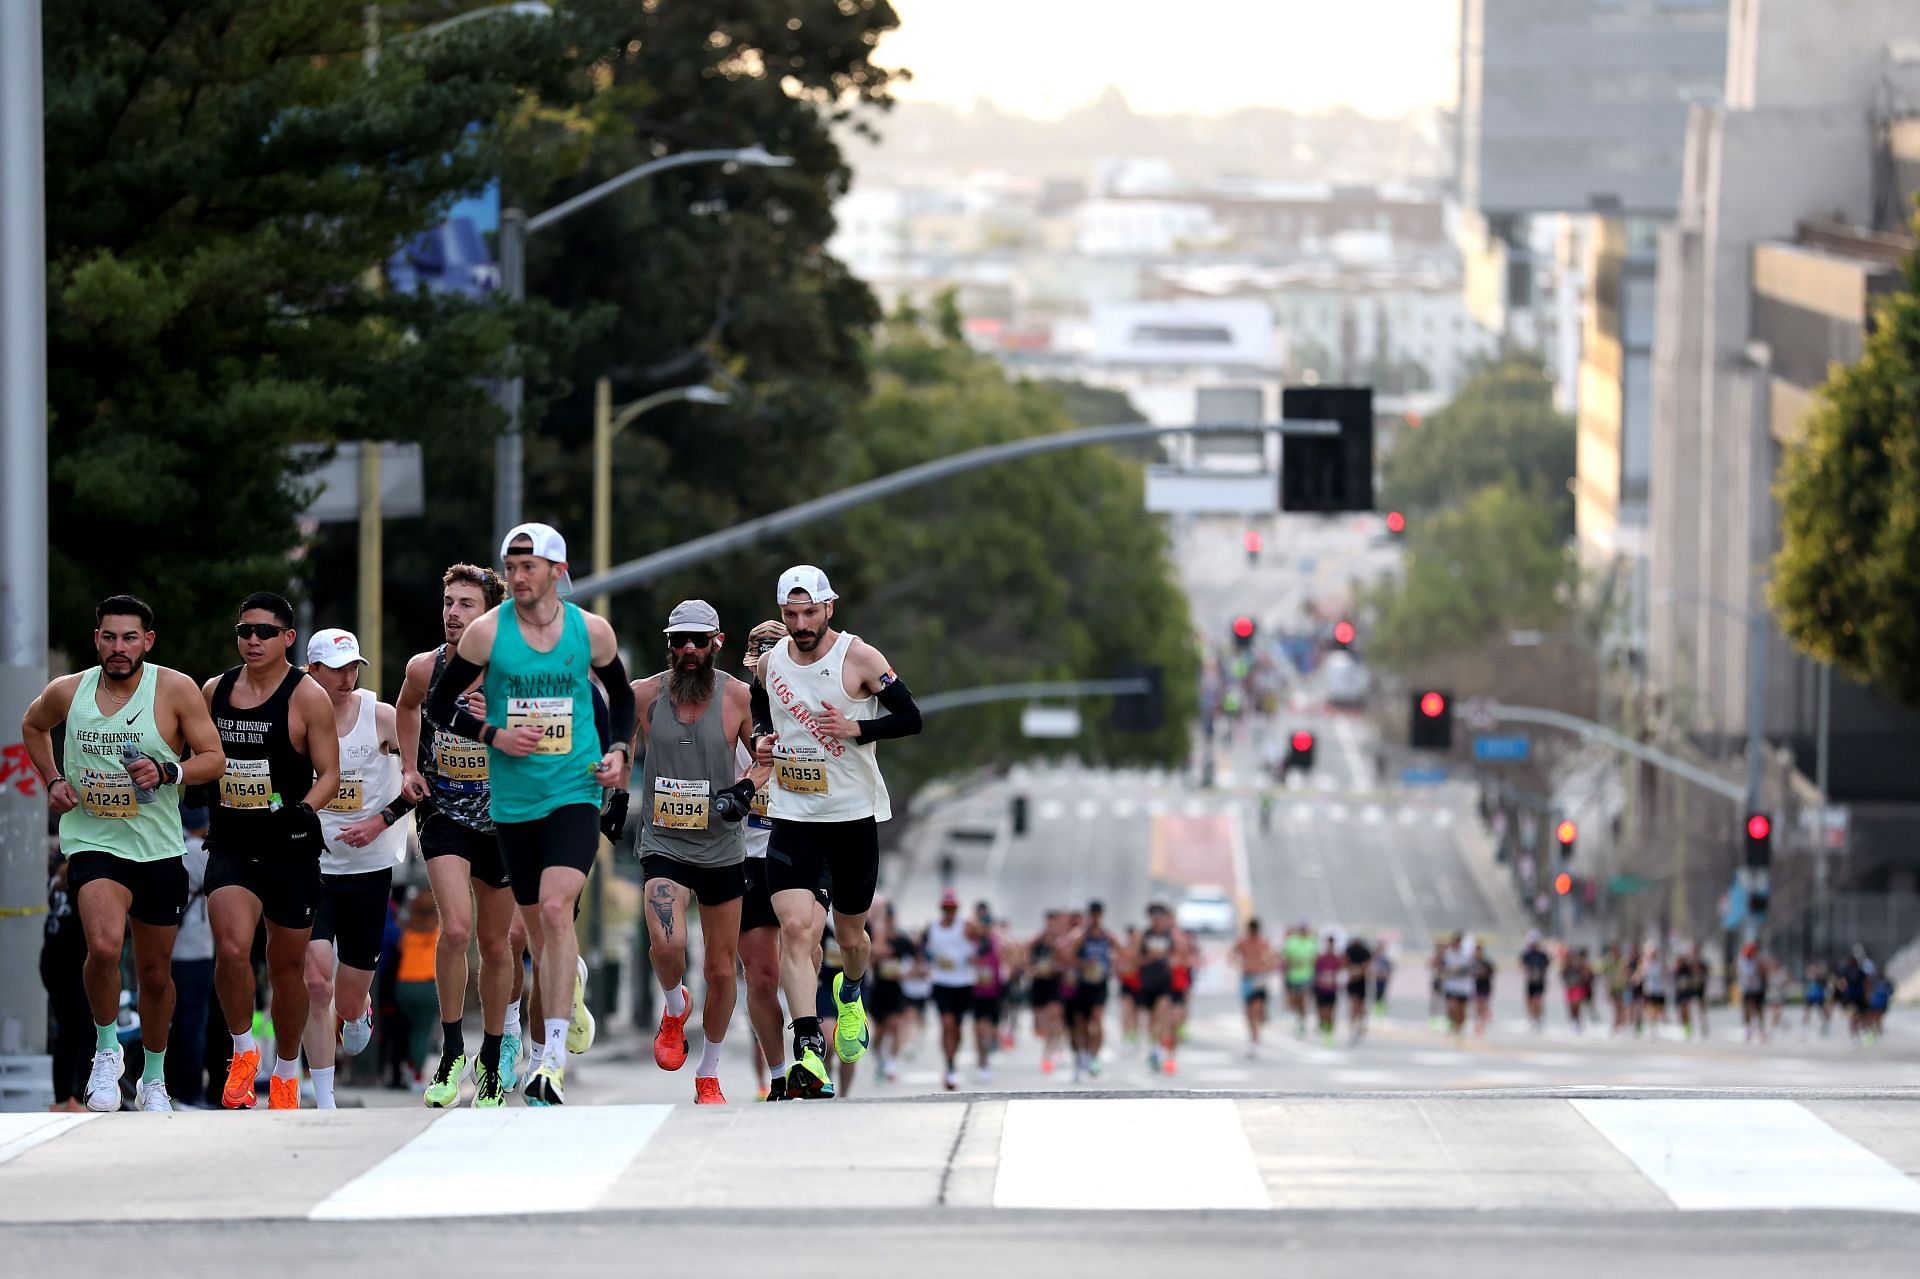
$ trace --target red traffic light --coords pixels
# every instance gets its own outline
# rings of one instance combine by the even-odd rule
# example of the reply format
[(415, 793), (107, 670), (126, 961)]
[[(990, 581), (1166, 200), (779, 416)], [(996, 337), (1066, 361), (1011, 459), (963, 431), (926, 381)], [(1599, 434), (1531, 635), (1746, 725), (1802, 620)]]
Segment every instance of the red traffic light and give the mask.
[(1386, 518), (1386, 527), (1390, 533), (1399, 534), (1405, 531), (1406, 519), (1400, 511), (1391, 511)]
[(1436, 691), (1429, 691), (1422, 695), (1419, 704), (1419, 708), (1422, 714), (1429, 718), (1439, 718), (1446, 709), (1446, 699), (1442, 694)]
[(1248, 530), (1244, 538), (1245, 549), (1249, 552), (1258, 553), (1263, 549), (1263, 538), (1258, 530)]
[(1342, 620), (1335, 625), (1333, 632), (1335, 642), (1343, 646), (1352, 644), (1355, 637), (1355, 629), (1350, 622)]
[(1765, 814), (1754, 814), (1748, 819), (1746, 828), (1749, 838), (1756, 841), (1766, 840), (1770, 834), (1770, 820)]
[(1246, 616), (1235, 617), (1232, 627), (1233, 633), (1237, 638), (1248, 639), (1252, 637), (1255, 629), (1255, 625), (1252, 619)]
[(1565, 896), (1571, 892), (1572, 882), (1570, 874), (1563, 872), (1556, 876), (1554, 883), (1555, 890), (1558, 895)]
[(1572, 820), (1563, 820), (1555, 827), (1555, 836), (1558, 842), (1563, 845), (1570, 845), (1574, 843), (1577, 837), (1577, 826)]
[(1294, 733), (1291, 739), (1291, 744), (1294, 751), (1303, 753), (1312, 749), (1314, 742), (1314, 738), (1310, 732), (1302, 730)]

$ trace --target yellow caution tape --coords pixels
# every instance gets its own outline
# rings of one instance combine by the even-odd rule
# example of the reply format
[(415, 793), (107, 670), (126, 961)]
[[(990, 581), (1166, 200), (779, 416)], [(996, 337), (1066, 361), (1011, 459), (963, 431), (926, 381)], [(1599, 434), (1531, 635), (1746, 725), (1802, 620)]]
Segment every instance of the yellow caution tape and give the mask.
[(28, 906), (0, 907), (0, 918), (17, 917), (24, 917), (47, 913), (48, 908), (45, 904)]

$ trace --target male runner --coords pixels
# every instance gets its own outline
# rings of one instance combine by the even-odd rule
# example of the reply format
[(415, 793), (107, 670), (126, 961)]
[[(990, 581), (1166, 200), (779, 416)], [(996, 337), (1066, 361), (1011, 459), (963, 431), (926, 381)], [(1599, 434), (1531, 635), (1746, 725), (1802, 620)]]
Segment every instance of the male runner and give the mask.
[(960, 900), (950, 887), (942, 892), (939, 918), (929, 926), (919, 945), (931, 967), (932, 997), (941, 1022), (942, 1048), (945, 1065), (944, 1086), (947, 1091), (956, 1091), (958, 1083), (956, 1060), (962, 1041), (961, 1020), (973, 1012), (974, 984), (973, 964), (978, 941), (975, 925), (959, 917)]
[(1310, 926), (1303, 920), (1287, 933), (1282, 943), (1283, 976), (1287, 1006), (1294, 1019), (1296, 1037), (1304, 1037), (1307, 1032), (1307, 1003), (1312, 982), (1316, 951)]
[[(307, 647), (308, 676), (323, 688), (332, 707), (340, 762), (340, 789), (318, 813), (325, 843), (320, 863), (322, 896), (316, 912), (304, 968), (310, 1008), (303, 1038), (317, 1109), (335, 1109), (335, 1017), (340, 1018), (339, 1048), (352, 1056), (370, 1044), (374, 1020), (371, 991), (384, 940), (394, 868), (405, 859), (412, 803), (401, 796), (400, 748), (394, 709), (357, 687), (364, 660), (355, 635), (342, 629), (325, 629), (313, 635)], [(501, 1105), (497, 1082), (491, 1100), (476, 1096), (475, 1105)]]
[(1173, 911), (1161, 902), (1149, 905), (1147, 924), (1137, 942), (1137, 968), (1139, 975), (1139, 998), (1147, 1012), (1150, 1047), (1147, 1062), (1150, 1073), (1176, 1074), (1177, 1009), (1173, 998), (1175, 971), (1178, 966), (1191, 963), (1192, 945), (1185, 933), (1175, 927)]
[[(96, 606), (96, 668), (53, 680), (28, 708), (21, 727), (29, 758), (46, 785), (50, 811), (60, 818), (60, 846), (66, 858), (67, 890), (77, 907), (87, 950), (82, 974), (97, 1038), (85, 1103), (92, 1111), (118, 1111), (123, 1055), (117, 1036), (122, 945), (130, 919), (145, 1059), (135, 1102), (141, 1111), (171, 1111), (165, 1080), (165, 1058), (174, 1002), (171, 963), (174, 940), (189, 897), (184, 836), (178, 806), (180, 785), (211, 782), (225, 766), (218, 736), (189, 676), (145, 661), (156, 639), (150, 606), (132, 596), (115, 595)], [(56, 763), (51, 732), (65, 721), (65, 774)]]
[(1114, 967), (1116, 941), (1104, 926), (1104, 911), (1102, 902), (1094, 901), (1089, 904), (1084, 920), (1071, 936), (1068, 943), (1078, 969), (1078, 982), (1069, 1015), (1075, 1058), (1075, 1080), (1079, 1080), (1083, 1072), (1098, 1076), (1101, 1068), (1100, 1055), (1104, 1046), (1104, 1016), (1109, 997), (1109, 979)]
[(833, 1091), (821, 1055), (826, 1049), (819, 1016), (800, 1016), (818, 979), (810, 917), (823, 866), (831, 872), (835, 932), (846, 964), (832, 990), (838, 1015), (835, 1048), (842, 1061), (855, 1062), (865, 1051), (870, 1037), (860, 991), (871, 949), (864, 923), (878, 880), (878, 823), (891, 818), (888, 793), (877, 762), (875, 742), (918, 734), (922, 718), (907, 687), (872, 644), (831, 627), (836, 596), (824, 571), (800, 564), (782, 574), (775, 592), (789, 636), (763, 657), (760, 670), (769, 693), (774, 732), (760, 739), (756, 758), (775, 767), (769, 811), (775, 825), (768, 853), (768, 877), (780, 929), (782, 983), (794, 1018), (794, 1064), (789, 1074), (789, 1097), (829, 1097)]
[(1348, 941), (1343, 951), (1347, 966), (1347, 986), (1350, 1041), (1356, 1044), (1363, 1038), (1366, 1030), (1369, 1008), (1369, 982), (1374, 955), (1373, 947), (1357, 931)]
[[(395, 705), (405, 794), (422, 805), (416, 814), (417, 834), (441, 921), (434, 966), (442, 1034), (442, 1055), (425, 1090), (425, 1104), (436, 1108), (454, 1105), (470, 1061), (463, 1041), (469, 943), (478, 936), (483, 1044), (475, 1074), (497, 1076), (502, 1093), (515, 1089), (520, 1045), (520, 989), (524, 981), (525, 931), (516, 911), (490, 813), (489, 756), (485, 747), (427, 722), (423, 704), (467, 626), (504, 600), (505, 586), (490, 569), (460, 562), (444, 572), (441, 609), (444, 643), (411, 658)], [(485, 714), (485, 696), (477, 681), (455, 699), (476, 715)]]
[(1324, 1045), (1331, 1047), (1333, 1042), (1340, 982), (1345, 963), (1337, 948), (1337, 936), (1330, 931), (1324, 937), (1322, 950), (1315, 958), (1312, 980), (1312, 987), (1318, 1027)]
[(1270, 977), (1279, 962), (1272, 947), (1263, 933), (1258, 919), (1250, 919), (1245, 934), (1234, 942), (1232, 956), (1241, 974), (1241, 990), (1249, 1036), (1247, 1057), (1257, 1057), (1261, 1031), (1267, 1020)]
[(976, 902), (971, 932), (973, 938), (971, 1015), (973, 1019), (977, 1054), (977, 1078), (982, 1084), (992, 1079), (991, 1059), (994, 1052), (1013, 1047), (1013, 1019), (1008, 1006), (1013, 977), (1011, 947), (1004, 925), (995, 921), (989, 903), (983, 900)]
[(869, 929), (873, 934), (875, 978), (871, 990), (871, 1015), (880, 1028), (881, 1077), (890, 1083), (897, 1079), (897, 1062), (902, 1050), (909, 1011), (904, 985), (918, 953), (913, 941), (901, 928), (894, 905), (890, 900), (878, 914), (878, 927)]
[(320, 860), (325, 843), (317, 811), (339, 795), (340, 775), (334, 709), (325, 691), (287, 659), (295, 639), (292, 606), (280, 595), (260, 591), (243, 600), (234, 632), (242, 663), (203, 685), (203, 694), (223, 744), (226, 762), (210, 817), (209, 858), (204, 882), (216, 951), (215, 985), (234, 1048), (221, 1102), (228, 1109), (253, 1109), (259, 1057), (252, 1033), (255, 995), (254, 938), (264, 917), (276, 1060), (269, 1083), (269, 1109), (298, 1109), (299, 1052), (310, 1006), (304, 971), (314, 918), (322, 896)]
[(725, 639), (716, 610), (702, 599), (676, 604), (666, 625), (667, 670), (632, 683), (644, 765), (640, 847), (652, 968), (664, 992), (665, 1005), (654, 1043), (654, 1059), (662, 1070), (677, 1071), (688, 1057), (684, 1028), (691, 1012), (685, 984), (689, 906), (697, 899), (702, 927), (706, 998), (703, 1013), (704, 1048), (694, 1078), (697, 1104), (725, 1104), (717, 1073), (722, 1045), (736, 1002), (735, 970), (746, 881), (742, 824), (758, 789), (750, 776), (743, 777), (735, 753), (753, 746), (749, 686), (714, 668)]
[(1064, 937), (1061, 911), (1049, 910), (1044, 913), (1042, 931), (1024, 950), (1024, 967), (1028, 982), (1028, 998), (1033, 1016), (1034, 1033), (1041, 1049), (1040, 1069), (1043, 1074), (1053, 1074), (1054, 1056), (1065, 1030), (1061, 967), (1056, 952)]
[[(572, 592), (564, 538), (546, 524), (525, 523), (511, 530), (500, 547), (510, 599), (466, 626), (426, 702), (428, 719), (488, 747), (489, 810), (514, 896), (527, 924), (541, 986), (550, 1000), (575, 986), (580, 962), (574, 919), (577, 899), (599, 850), (602, 791), (623, 784), (629, 773), (636, 714), (631, 690), (611, 625), (565, 600)], [(555, 1017), (544, 1008), (543, 1059), (526, 1088), (529, 1105), (562, 1105), (569, 1017)], [(590, 670), (607, 692), (610, 744), (601, 750)], [(485, 718), (458, 707), (457, 699), (484, 670)]]
[(1519, 957), (1519, 964), (1523, 972), (1527, 1014), (1533, 1034), (1543, 1033), (1545, 1024), (1544, 1001), (1547, 981), (1552, 962), (1550, 955), (1542, 944), (1541, 935), (1537, 930), (1528, 930), (1524, 947)]

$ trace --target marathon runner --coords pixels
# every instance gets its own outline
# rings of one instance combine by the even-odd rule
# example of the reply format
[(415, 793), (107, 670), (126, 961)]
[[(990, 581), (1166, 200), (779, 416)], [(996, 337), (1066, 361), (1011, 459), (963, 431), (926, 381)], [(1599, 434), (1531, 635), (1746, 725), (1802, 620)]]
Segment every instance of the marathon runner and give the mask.
[(1684, 1038), (1691, 1040), (1694, 1034), (1694, 1009), (1701, 1002), (1704, 992), (1692, 946), (1682, 946), (1674, 958), (1672, 966), (1673, 994), (1675, 1007)]
[[(631, 744), (636, 730), (633, 695), (610, 624), (566, 601), (572, 590), (564, 538), (549, 525), (528, 522), (511, 530), (500, 547), (510, 599), (467, 625), (427, 699), (428, 719), (489, 748), (490, 814), (516, 902), (527, 922), (541, 987), (550, 998), (577, 985), (580, 966), (573, 912), (599, 848), (602, 792), (625, 783), (631, 768)], [(543, 1058), (526, 1087), (529, 1105), (563, 1105), (566, 1044), (571, 1017), (554, 1017), (547, 1007), (543, 1028)], [(610, 744), (601, 752), (589, 668), (606, 691)], [(485, 718), (458, 707), (456, 700), (484, 670)]]
[(632, 684), (643, 759), (643, 811), (639, 838), (651, 964), (663, 991), (665, 1004), (653, 1046), (655, 1063), (667, 1072), (681, 1069), (688, 1055), (685, 1026), (691, 1012), (686, 986), (689, 907), (697, 900), (703, 934), (703, 1050), (694, 1078), (696, 1104), (725, 1104), (718, 1076), (720, 1053), (736, 1002), (736, 966), (743, 900), (747, 887), (742, 822), (754, 802), (757, 786), (739, 767), (738, 751), (751, 749), (753, 741), (749, 686), (714, 667), (725, 640), (716, 609), (701, 599), (675, 605), (666, 626), (667, 669)]
[(978, 1057), (978, 1080), (983, 1083), (992, 1081), (991, 1056), (1001, 1045), (1000, 1029), (1004, 1018), (1008, 1018), (1006, 999), (1009, 990), (1011, 971), (1001, 930), (995, 924), (987, 902), (976, 902), (975, 916), (970, 934), (973, 938), (971, 1011), (973, 1016)]
[[(442, 577), (442, 644), (410, 659), (396, 705), (405, 795), (422, 805), (416, 812), (417, 835), (441, 921), (435, 956), (435, 977), (443, 1037), (441, 1057), (426, 1088), (425, 1104), (437, 1108), (455, 1105), (469, 1064), (464, 1038), (469, 943), (477, 937), (483, 1040), (476, 1074), (497, 1076), (502, 1090), (511, 1093), (519, 1082), (520, 990), (524, 983), (525, 928), (516, 911), (490, 810), (487, 748), (427, 721), (424, 703), (467, 627), (503, 600), (506, 587), (491, 569), (462, 563), (449, 566)], [(485, 695), (478, 678), (466, 689), (457, 691), (456, 704), (476, 715), (485, 715)]]
[(1644, 1000), (1648, 1010), (1647, 1017), (1652, 1033), (1657, 1035), (1658, 1028), (1666, 1022), (1666, 1010), (1669, 998), (1669, 974), (1665, 957), (1656, 943), (1649, 943), (1645, 949), (1640, 969)]
[(1303, 920), (1285, 934), (1281, 949), (1286, 1004), (1295, 1021), (1295, 1035), (1303, 1039), (1307, 1032), (1307, 1003), (1312, 982), (1316, 950), (1310, 925)]
[(269, 1109), (298, 1109), (299, 1054), (309, 1006), (305, 982), (306, 954), (322, 893), (320, 859), (325, 845), (317, 810), (338, 797), (340, 777), (334, 710), (322, 687), (287, 660), (295, 635), (292, 607), (281, 595), (259, 591), (242, 602), (234, 632), (242, 664), (207, 682), (202, 691), (225, 749), (226, 762), (210, 817), (209, 858), (204, 882), (216, 947), (216, 990), (234, 1045), (221, 1102), (228, 1109), (253, 1109), (259, 1058), (252, 1032), (255, 994), (253, 943), (263, 917), (266, 923), (266, 959), (272, 991), (270, 1010), (277, 1057), (269, 1083)]
[(1387, 995), (1390, 987), (1394, 964), (1388, 939), (1384, 935), (1375, 943), (1372, 977), (1374, 1008), (1374, 1016), (1384, 1016), (1387, 1011)]
[(865, 921), (878, 880), (878, 823), (891, 818), (889, 796), (877, 762), (875, 743), (919, 733), (922, 718), (910, 692), (877, 649), (854, 634), (837, 632), (832, 625), (837, 596), (823, 570), (803, 564), (783, 572), (775, 592), (789, 636), (762, 657), (761, 672), (770, 696), (774, 732), (760, 739), (757, 761), (774, 765), (774, 782), (769, 811), (774, 823), (768, 856), (769, 885), (780, 924), (782, 983), (795, 1019), (788, 1095), (799, 1098), (827, 1097), (833, 1092), (822, 1057), (826, 1046), (819, 1016), (802, 1016), (817, 976), (810, 919), (823, 868), (831, 877), (835, 928), (846, 966), (834, 986), (837, 1056), (849, 1063), (865, 1053), (870, 1034), (860, 992), (870, 956)]
[(1338, 948), (1337, 936), (1329, 931), (1323, 938), (1322, 948), (1315, 958), (1312, 979), (1312, 987), (1318, 1027), (1323, 1044), (1331, 1046), (1334, 1038), (1336, 1013), (1344, 963)]
[(1144, 1006), (1140, 993), (1139, 961), (1141, 929), (1136, 925), (1129, 925), (1121, 942), (1114, 954), (1116, 977), (1121, 999), (1123, 1043), (1125, 1052), (1131, 1053), (1139, 1044), (1142, 1020), (1148, 1011)]
[[(355, 634), (328, 628), (312, 636), (307, 649), (308, 676), (324, 690), (333, 711), (340, 771), (339, 793), (318, 813), (325, 845), (320, 859), (321, 896), (307, 949), (305, 975), (310, 1007), (303, 1038), (317, 1109), (336, 1109), (334, 1086), (336, 1034), (341, 1052), (355, 1056), (370, 1044), (374, 1021), (371, 991), (385, 936), (394, 868), (405, 859), (413, 802), (403, 798), (396, 711), (357, 685), (364, 660)], [(475, 1106), (503, 1105), (497, 1074), (475, 1099)]]
[(1448, 1032), (1457, 1040), (1465, 1035), (1468, 1005), (1475, 992), (1475, 966), (1476, 948), (1463, 933), (1456, 932), (1440, 955), (1437, 970), (1445, 1004), (1445, 1014)]
[(1174, 998), (1176, 969), (1191, 962), (1191, 941), (1175, 925), (1172, 909), (1161, 903), (1153, 903), (1148, 908), (1147, 924), (1138, 941), (1137, 959), (1140, 982), (1140, 999), (1148, 1014), (1150, 1046), (1147, 1062), (1150, 1073), (1177, 1073), (1176, 1059), (1178, 1012)]
[[(117, 1035), (123, 941), (130, 922), (145, 1057), (135, 1101), (140, 1111), (167, 1112), (172, 1109), (165, 1081), (165, 1057), (175, 998), (171, 967), (175, 938), (188, 901), (186, 846), (178, 805), (181, 786), (210, 783), (225, 767), (219, 736), (189, 676), (145, 661), (156, 640), (151, 607), (130, 595), (114, 595), (96, 607), (96, 668), (54, 679), (27, 708), (21, 728), (29, 759), (45, 784), (51, 813), (57, 816), (69, 897), (77, 906), (87, 949), (82, 974), (96, 1042), (85, 1098), (89, 1111), (119, 1111), (123, 1053)], [(52, 734), (64, 721), (64, 773), (56, 762)]]
[(1374, 957), (1374, 948), (1357, 932), (1348, 942), (1343, 951), (1347, 967), (1347, 990), (1349, 1010), (1350, 1040), (1357, 1044), (1365, 1034), (1369, 1007), (1369, 980)]
[(1828, 998), (1830, 981), (1826, 962), (1816, 959), (1808, 962), (1805, 969), (1802, 1038), (1808, 1037), (1813, 1023), (1818, 1020), (1821, 1038), (1829, 1037), (1831, 1029), (1832, 1009)]
[(974, 1011), (974, 959), (980, 939), (974, 922), (959, 918), (960, 901), (953, 889), (944, 889), (939, 904), (939, 918), (929, 926), (919, 945), (931, 968), (932, 998), (940, 1018), (945, 1072), (943, 1081), (946, 1091), (955, 1091), (958, 1081), (956, 1062), (962, 1039), (961, 1021)]
[(1109, 979), (1114, 967), (1115, 938), (1104, 928), (1104, 905), (1098, 900), (1089, 903), (1084, 920), (1069, 939), (1070, 952), (1077, 967), (1078, 982), (1069, 1017), (1075, 1055), (1075, 1080), (1083, 1074), (1099, 1075), (1104, 1044), (1104, 1015), (1109, 996)]
[(1472, 941), (1472, 969), (1474, 988), (1474, 1032), (1477, 1036), (1484, 1035), (1491, 1023), (1492, 992), (1496, 973), (1495, 966), (1485, 946), (1477, 938)]
[(1527, 1016), (1533, 1033), (1543, 1033), (1545, 1026), (1544, 1002), (1547, 980), (1552, 964), (1551, 956), (1543, 946), (1540, 932), (1530, 929), (1526, 935), (1524, 946), (1518, 960), (1524, 979)]
[(1034, 1033), (1041, 1047), (1040, 1069), (1043, 1074), (1053, 1074), (1055, 1052), (1064, 1035), (1064, 1012), (1061, 981), (1062, 974), (1056, 951), (1064, 935), (1061, 912), (1049, 909), (1043, 916), (1043, 930), (1025, 949), (1025, 970), (1028, 980), (1028, 998), (1033, 1016)]
[(1563, 958), (1561, 974), (1570, 1021), (1576, 1033), (1583, 1031), (1585, 1012), (1591, 1000), (1594, 972), (1585, 947), (1569, 948)]
[(889, 901), (877, 915), (877, 928), (869, 927), (874, 936), (874, 981), (871, 988), (871, 1014), (880, 1029), (881, 1076), (890, 1083), (897, 1079), (897, 1063), (906, 1040), (906, 1028), (910, 1016), (905, 991), (905, 984), (917, 954), (913, 941), (899, 926), (895, 906)]
[(1262, 932), (1259, 919), (1250, 919), (1245, 934), (1233, 944), (1232, 957), (1241, 974), (1240, 984), (1249, 1037), (1247, 1057), (1257, 1057), (1261, 1031), (1267, 1020), (1270, 978), (1279, 962), (1270, 943)]

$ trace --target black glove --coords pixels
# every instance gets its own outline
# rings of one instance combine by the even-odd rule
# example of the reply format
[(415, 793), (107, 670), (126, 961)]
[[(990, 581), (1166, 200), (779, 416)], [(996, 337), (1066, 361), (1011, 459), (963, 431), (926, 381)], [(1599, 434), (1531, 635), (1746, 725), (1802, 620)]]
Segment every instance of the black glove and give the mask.
[(324, 838), (319, 818), (310, 805), (303, 801), (289, 808), (283, 808), (280, 813), (283, 846), (287, 859), (291, 861), (319, 860), (324, 848)]
[(741, 779), (732, 786), (719, 792), (714, 801), (714, 812), (722, 820), (729, 823), (738, 823), (749, 813), (756, 789), (751, 779)]
[(621, 842), (626, 826), (630, 794), (624, 790), (612, 790), (609, 795), (599, 823), (600, 830), (610, 843), (617, 845)]

